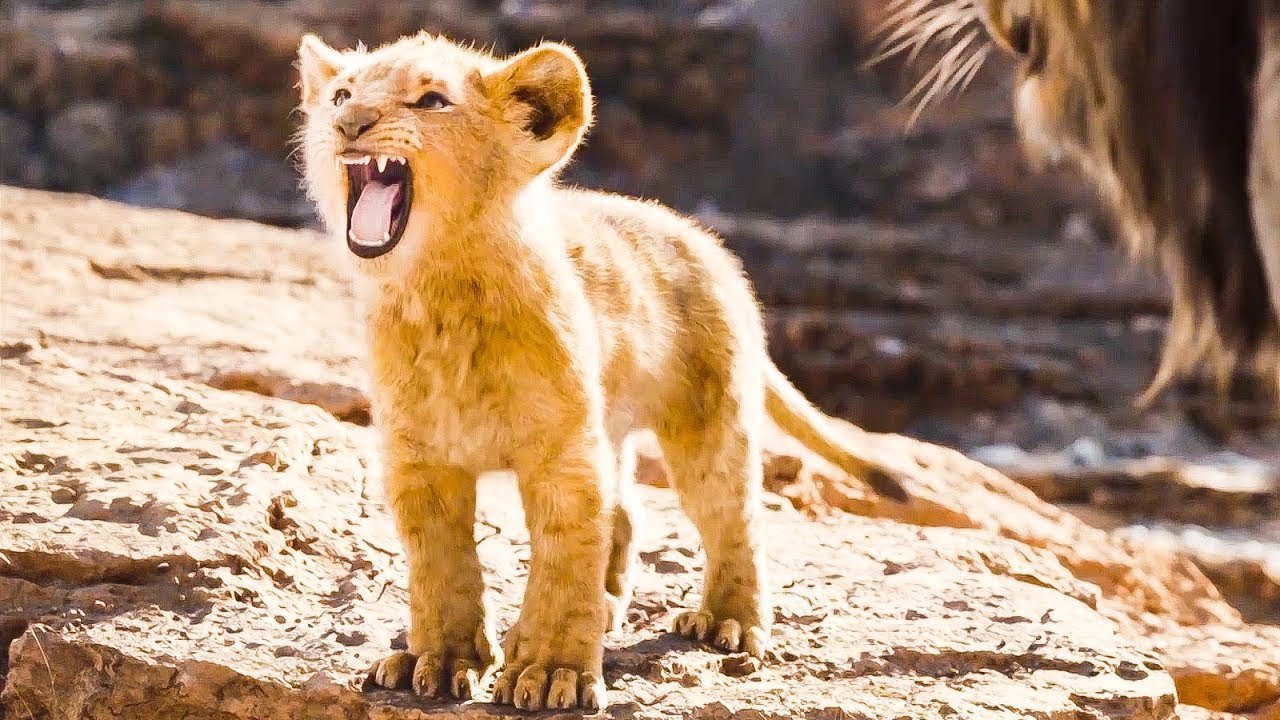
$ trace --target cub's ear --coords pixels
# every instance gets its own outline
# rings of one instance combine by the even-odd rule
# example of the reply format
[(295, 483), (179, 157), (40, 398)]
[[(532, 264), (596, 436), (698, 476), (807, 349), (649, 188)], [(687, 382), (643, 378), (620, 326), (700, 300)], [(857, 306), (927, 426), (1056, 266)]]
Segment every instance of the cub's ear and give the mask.
[(592, 121), (592, 98), (588, 79), (582, 62), (570, 47), (557, 43), (545, 43), (521, 53), (487, 74), (484, 79), (490, 96), (498, 105), (507, 120), (521, 129), (526, 137), (524, 154), (531, 162), (535, 173), (558, 167), (567, 161)]
[(318, 101), (318, 96), (323, 86), (339, 72), (344, 64), (343, 53), (327, 45), (318, 36), (306, 33), (302, 38), (298, 53), (299, 57), (298, 65), (301, 79), (301, 96), (303, 105), (311, 105)]

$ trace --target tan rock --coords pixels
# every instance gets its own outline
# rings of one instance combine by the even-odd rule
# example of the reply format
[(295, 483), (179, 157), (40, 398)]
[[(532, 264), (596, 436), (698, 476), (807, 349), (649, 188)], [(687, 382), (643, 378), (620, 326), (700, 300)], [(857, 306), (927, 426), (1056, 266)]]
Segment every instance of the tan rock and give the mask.
[[(3, 403), (49, 423), (20, 430), (0, 533), (0, 604), (7, 619), (31, 623), (12, 644), (3, 707), (10, 713), (59, 718), (418, 717), (411, 702), (383, 693), (358, 693), (362, 670), (394, 644), (404, 625), (404, 568), (385, 510), (365, 480), (373, 448), (371, 431), (338, 421), (315, 407), (215, 389), (140, 369), (126, 379), (106, 365), (54, 349), (35, 349), (2, 362)], [(1106, 718), (1168, 718), (1174, 705), (1173, 681), (1152, 655), (1138, 650), (1092, 608), (1094, 588), (1075, 579), (1049, 554), (980, 530), (918, 528), (892, 521), (842, 517), (814, 523), (792, 512), (771, 513), (768, 522), (779, 538), (769, 553), (777, 598), (776, 658), (759, 670), (744, 656), (728, 657), (678, 640), (665, 632), (671, 612), (696, 602), (701, 557), (695, 535), (666, 491), (644, 489), (647, 523), (641, 578), (625, 631), (610, 640), (608, 670), (614, 717), (945, 717), (955, 713), (993, 718), (1066, 717), (1085, 711)], [(481, 546), (501, 627), (513, 622), (525, 578), (528, 547), (513, 482), (497, 475), (482, 488)], [(47, 483), (74, 477), (79, 497), (69, 510), (49, 495)], [(473, 718), (507, 717), (507, 711), (476, 704), (458, 712)]]
[(1248, 713), (1280, 713), (1280, 628), (1272, 626), (1254, 626), (1231, 628), (1218, 626), (1200, 628), (1178, 628), (1150, 637), (1150, 647), (1165, 658), (1167, 668), (1177, 681), (1180, 700), (1185, 703), (1231, 712)]
[(846, 425), (849, 441), (912, 472), (916, 483), (909, 489), (917, 499), (906, 507), (884, 500), (803, 449), (792, 439), (778, 436), (772, 443), (776, 457), (767, 467), (767, 484), (815, 515), (835, 510), (876, 517), (887, 517), (919, 525), (984, 528), (1049, 551), (1082, 579), (1097, 585), (1106, 601), (1104, 608), (1116, 618), (1140, 622), (1150, 613), (1180, 623), (1239, 622), (1239, 614), (1222, 600), (1216, 589), (1193, 564), (1169, 550), (1124, 543), (1053, 506), (1038, 500), (1030, 490), (955, 451), (919, 443), (903, 437), (868, 434)]
[(997, 465), (1001, 471), (1034, 491), (1041, 498), (1061, 505), (1090, 525), (1106, 529), (1125, 528), (1124, 534), (1148, 544), (1172, 548), (1188, 555), (1241, 614), (1251, 622), (1280, 623), (1280, 554), (1273, 549), (1280, 536), (1280, 467), (1258, 462), (1193, 463), (1172, 458), (1151, 458), (1140, 461), (1124, 461), (1081, 467), (1060, 456), (1046, 457), (1014, 453), (1012, 461)]
[(1257, 713), (1251, 713), (1247, 715), (1209, 710), (1194, 705), (1180, 705), (1176, 717), (1180, 720), (1274, 720), (1280, 717), (1280, 705), (1272, 706)]
[(1155, 457), (1137, 461), (1119, 461), (1091, 467), (1071, 466), (1062, 459), (1048, 462), (1028, 455), (1027, 462), (1001, 466), (1001, 470), (1049, 502), (1086, 504), (1125, 519), (1160, 518), (1172, 521), (1223, 526), (1251, 526), (1280, 515), (1280, 467), (1261, 463), (1230, 467)]

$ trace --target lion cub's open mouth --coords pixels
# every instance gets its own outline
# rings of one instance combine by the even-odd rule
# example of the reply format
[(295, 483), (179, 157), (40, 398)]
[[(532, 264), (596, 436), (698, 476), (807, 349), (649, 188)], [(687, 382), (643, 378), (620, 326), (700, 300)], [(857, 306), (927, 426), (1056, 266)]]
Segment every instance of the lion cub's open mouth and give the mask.
[(412, 176), (406, 161), (399, 157), (365, 155), (361, 153), (347, 152), (339, 156), (339, 161), (345, 166), (348, 180), (348, 203), (347, 244), (352, 253), (362, 258), (374, 258), (389, 252), (398, 242), (406, 227), (411, 204)]

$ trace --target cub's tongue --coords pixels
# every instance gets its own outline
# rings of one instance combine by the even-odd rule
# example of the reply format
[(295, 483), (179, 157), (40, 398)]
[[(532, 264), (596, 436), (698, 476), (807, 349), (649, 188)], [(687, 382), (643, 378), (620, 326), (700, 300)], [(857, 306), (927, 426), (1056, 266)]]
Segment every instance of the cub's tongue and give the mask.
[(376, 181), (370, 181), (364, 185), (350, 218), (350, 227), (354, 241), (360, 244), (374, 246), (383, 244), (384, 240), (391, 231), (394, 208), (402, 189), (402, 183), (384, 185)]

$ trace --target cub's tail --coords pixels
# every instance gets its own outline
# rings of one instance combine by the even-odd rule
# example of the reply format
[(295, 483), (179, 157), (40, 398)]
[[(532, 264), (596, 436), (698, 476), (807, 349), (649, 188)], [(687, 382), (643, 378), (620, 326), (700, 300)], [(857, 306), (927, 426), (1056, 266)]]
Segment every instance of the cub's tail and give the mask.
[(900, 474), (862, 456), (845, 446), (830, 426), (828, 417), (810, 403), (773, 364), (769, 363), (766, 373), (767, 392), (766, 407), (768, 414), (782, 429), (812, 450), (848, 473), (860, 479), (881, 495), (899, 502), (907, 502), (910, 497), (896, 476)]

